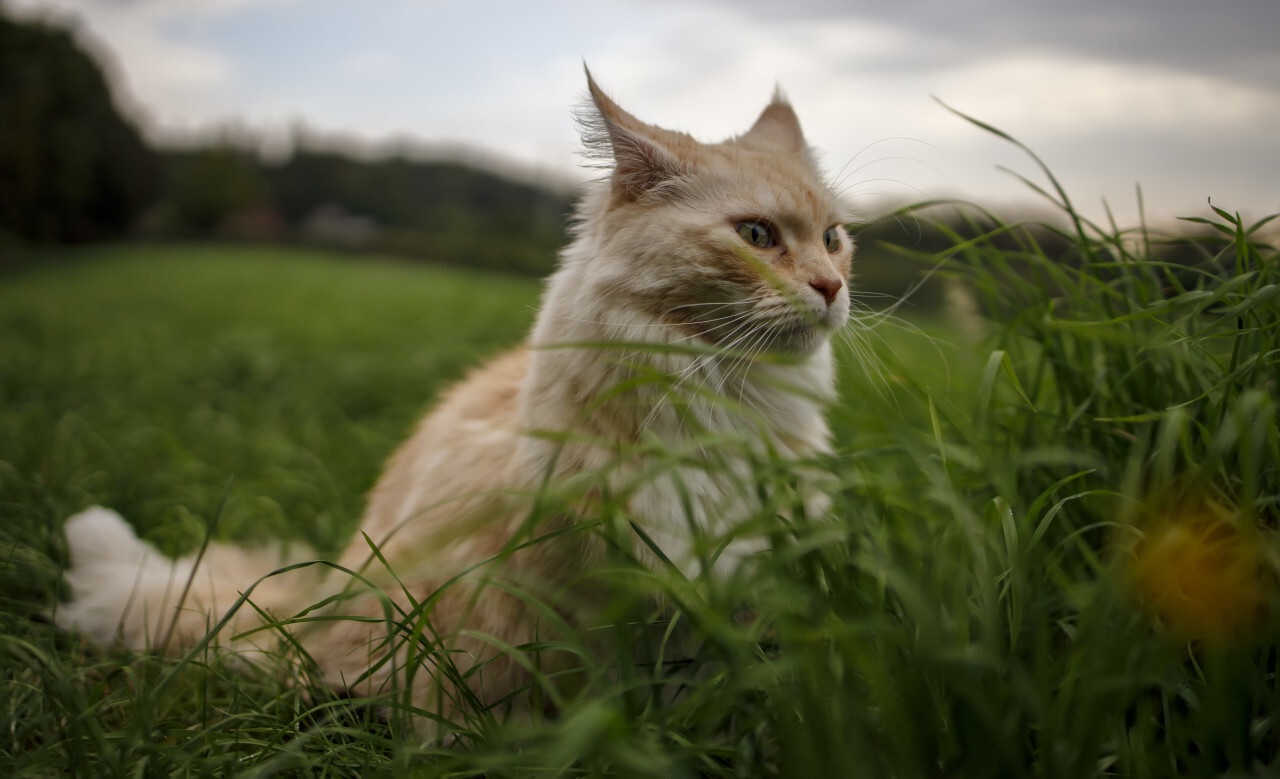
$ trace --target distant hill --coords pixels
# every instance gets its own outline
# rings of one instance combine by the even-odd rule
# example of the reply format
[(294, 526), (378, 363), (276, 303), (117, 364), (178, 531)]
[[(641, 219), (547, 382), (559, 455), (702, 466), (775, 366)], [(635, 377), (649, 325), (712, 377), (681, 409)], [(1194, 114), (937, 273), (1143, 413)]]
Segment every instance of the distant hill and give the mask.
[(402, 157), (368, 160), (333, 151), (299, 148), (282, 161), (265, 161), (247, 148), (221, 144), (189, 150), (164, 151), (164, 197), (142, 226), (143, 235), (186, 238), (214, 235), (226, 238), (274, 242), (285, 241), (403, 255), (452, 264), (530, 274), (544, 274), (553, 268), (555, 253), (563, 241), (563, 227), (571, 205), (571, 196), (455, 162), (414, 160)]

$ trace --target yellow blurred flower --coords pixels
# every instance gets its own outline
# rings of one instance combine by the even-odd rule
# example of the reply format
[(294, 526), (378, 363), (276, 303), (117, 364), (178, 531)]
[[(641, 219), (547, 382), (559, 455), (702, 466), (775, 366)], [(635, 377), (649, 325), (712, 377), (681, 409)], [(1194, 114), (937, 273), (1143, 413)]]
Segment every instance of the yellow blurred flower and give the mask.
[(1227, 645), (1246, 639), (1262, 625), (1269, 607), (1272, 583), (1256, 538), (1245, 537), (1235, 525), (1220, 518), (1203, 516), (1145, 523), (1128, 559), (1126, 579), (1142, 605), (1177, 639)]

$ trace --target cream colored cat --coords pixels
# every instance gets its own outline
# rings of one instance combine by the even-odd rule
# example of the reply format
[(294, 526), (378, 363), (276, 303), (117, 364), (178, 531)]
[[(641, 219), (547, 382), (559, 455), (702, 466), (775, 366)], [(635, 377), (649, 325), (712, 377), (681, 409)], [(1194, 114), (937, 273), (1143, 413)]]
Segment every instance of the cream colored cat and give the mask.
[[(604, 556), (604, 541), (596, 532), (573, 532), (575, 520), (607, 497), (624, 502), (629, 514), (666, 557), (692, 578), (716, 556), (715, 570), (728, 570), (762, 546), (750, 537), (724, 538), (755, 500), (748, 458), (712, 443), (719, 437), (800, 459), (829, 451), (823, 408), (834, 392), (830, 335), (846, 323), (852, 245), (841, 226), (852, 219), (818, 172), (793, 111), (778, 92), (746, 134), (715, 145), (641, 122), (610, 100), (587, 74), (591, 103), (583, 117), (585, 144), (611, 172), (584, 195), (528, 344), (500, 356), (450, 390), (391, 460), (373, 491), (357, 536), (337, 562), (375, 585), (370, 589), (346, 574), (315, 575), (322, 565), (266, 578), (250, 594), (254, 606), (283, 620), (337, 592), (347, 593), (326, 612), (371, 618), (294, 624), (289, 629), (331, 685), (363, 695), (404, 694), (415, 708), (447, 719), (457, 715), (456, 687), (436, 672), (442, 642), (459, 672), (483, 666), (465, 682), (483, 701), (498, 700), (524, 683), (518, 660), (496, 648), (545, 638), (550, 627), (521, 592), (532, 592), (575, 624), (587, 620), (596, 592), (575, 592), (576, 579)], [(77, 628), (98, 643), (174, 651), (194, 645), (255, 581), (282, 564), (274, 555), (214, 544), (202, 559), (167, 560), (139, 539), (117, 514), (97, 507), (67, 520), (72, 599), (55, 614), (60, 625)], [(262, 623), (258, 612), (246, 606), (217, 635), (236, 650), (273, 645), (278, 633), (263, 630), (233, 642), (229, 638)], [(658, 451), (681, 454), (685, 466), (651, 469)], [(570, 511), (539, 512), (551, 496), (564, 496)], [(651, 565), (660, 563), (646, 543), (636, 540), (636, 554)], [(558, 530), (570, 531), (517, 550), (521, 541)], [(820, 512), (824, 498), (814, 489), (809, 509)], [(409, 626), (390, 630), (387, 613)], [(411, 633), (418, 623), (431, 626), (423, 636)]]

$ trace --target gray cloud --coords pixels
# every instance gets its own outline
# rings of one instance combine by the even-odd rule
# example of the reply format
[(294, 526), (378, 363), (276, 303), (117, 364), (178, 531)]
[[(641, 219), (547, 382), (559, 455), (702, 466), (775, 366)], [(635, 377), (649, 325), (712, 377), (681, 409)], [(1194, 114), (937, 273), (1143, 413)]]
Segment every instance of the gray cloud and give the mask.
[(904, 2), (852, 2), (837, 0), (794, 0), (782, 5), (770, 0), (712, 0), (767, 19), (814, 17), (860, 18), (904, 28), (939, 44), (936, 49), (911, 51), (879, 64), (889, 67), (937, 66), (946, 62), (1030, 49), (1066, 52), (1095, 58), (1208, 75), (1237, 83), (1274, 90), (1280, 85), (1280, 3), (1275, 0), (1229, 0), (1215, 4), (1201, 0), (1075, 0), (1065, 3), (1006, 0), (908, 0)]

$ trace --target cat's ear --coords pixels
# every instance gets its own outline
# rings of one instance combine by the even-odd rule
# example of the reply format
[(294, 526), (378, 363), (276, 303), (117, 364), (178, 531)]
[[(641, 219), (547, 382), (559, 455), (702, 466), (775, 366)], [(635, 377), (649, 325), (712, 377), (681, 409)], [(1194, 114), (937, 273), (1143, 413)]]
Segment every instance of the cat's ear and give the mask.
[(802, 155), (806, 153), (806, 144), (798, 118), (779, 86), (775, 90), (770, 104), (765, 108), (752, 127), (740, 140), (753, 145), (767, 146), (794, 154)]
[(663, 139), (671, 133), (640, 121), (620, 107), (605, 94), (596, 83), (588, 70), (586, 74), (592, 103), (579, 116), (588, 155), (611, 163), (615, 185), (631, 198), (637, 198), (660, 185), (677, 179), (688, 172), (686, 166)]

